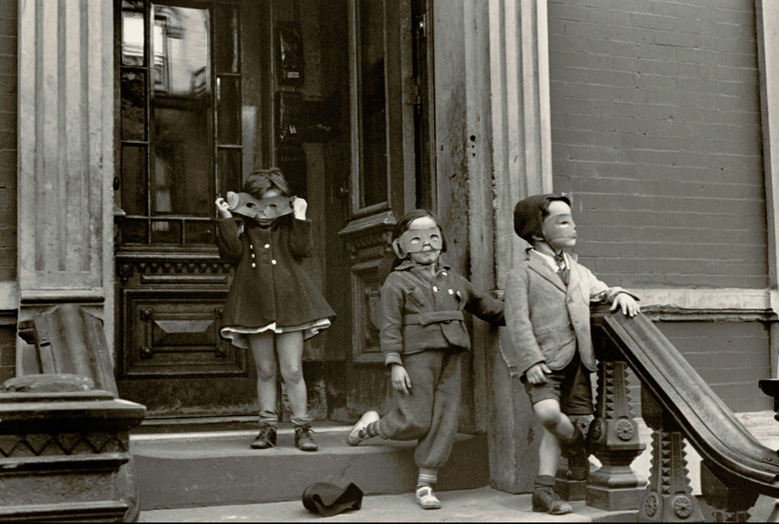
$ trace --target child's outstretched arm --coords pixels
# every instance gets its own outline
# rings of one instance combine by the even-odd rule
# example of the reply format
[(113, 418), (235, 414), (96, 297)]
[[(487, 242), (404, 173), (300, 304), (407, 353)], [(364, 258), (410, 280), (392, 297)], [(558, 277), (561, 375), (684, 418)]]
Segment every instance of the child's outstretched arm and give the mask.
[(463, 279), (467, 297), (465, 308), (468, 312), (488, 322), (502, 326), (506, 325), (504, 314), (504, 302), (493, 297), (487, 292), (481, 292), (476, 290), (470, 281)]
[(612, 304), (610, 311), (622, 310), (623, 314), (633, 317), (640, 312), (640, 307), (638, 303), (638, 297), (620, 287), (609, 287), (603, 282), (598, 279), (590, 270), (583, 266), (578, 266), (582, 273), (582, 277), (586, 279), (590, 290), (590, 302), (607, 302)]

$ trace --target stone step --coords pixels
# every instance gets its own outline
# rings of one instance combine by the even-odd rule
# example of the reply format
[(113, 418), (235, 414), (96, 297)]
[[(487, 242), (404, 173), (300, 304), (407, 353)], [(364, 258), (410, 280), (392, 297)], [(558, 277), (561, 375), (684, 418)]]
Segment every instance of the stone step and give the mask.
[[(368, 440), (355, 447), (348, 446), (345, 442), (350, 426), (314, 426), (314, 436), (320, 447), (318, 452), (304, 452), (294, 448), (294, 434), (292, 428), (279, 428), (277, 447), (265, 450), (253, 450), (248, 447), (257, 430), (238, 430), (137, 434), (131, 436), (131, 447), (139, 480), (142, 510), (265, 503), (299, 500), (305, 488), (313, 482), (329, 482), (343, 486), (353, 481), (366, 495), (377, 494), (411, 493), (416, 485), (417, 471), (414, 461), (415, 442), (386, 441), (378, 438)], [(470, 435), (458, 434), (448, 463), (439, 473), (438, 490), (465, 490), (487, 486), (489, 479), (486, 435)]]

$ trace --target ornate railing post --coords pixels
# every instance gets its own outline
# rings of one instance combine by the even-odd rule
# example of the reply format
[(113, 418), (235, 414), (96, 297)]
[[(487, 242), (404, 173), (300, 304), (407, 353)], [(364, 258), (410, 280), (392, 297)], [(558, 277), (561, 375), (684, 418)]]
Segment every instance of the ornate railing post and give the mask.
[(675, 420), (664, 410), (651, 392), (642, 384), (641, 404), (644, 421), (652, 430), (652, 458), (650, 479), (638, 513), (638, 521), (643, 522), (651, 521), (672, 522), (699, 522), (704, 520), (698, 501), (692, 494), (688, 475), (684, 438)]
[(598, 379), (595, 418), (590, 424), (587, 439), (590, 452), (595, 455), (602, 464), (600, 468), (590, 474), (588, 484), (585, 491), (586, 505), (610, 511), (638, 509), (644, 490), (645, 482), (637, 477), (631, 466), (632, 462), (647, 447), (639, 441), (638, 425), (634, 417), (628, 386), (628, 365), (600, 339), (596, 336), (594, 340), (598, 358)]

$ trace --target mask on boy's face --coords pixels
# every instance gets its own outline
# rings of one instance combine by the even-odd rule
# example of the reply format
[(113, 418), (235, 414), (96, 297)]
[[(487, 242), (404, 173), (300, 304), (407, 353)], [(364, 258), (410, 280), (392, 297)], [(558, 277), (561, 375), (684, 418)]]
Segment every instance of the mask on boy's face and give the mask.
[(542, 228), (544, 238), (553, 249), (559, 250), (565, 247), (571, 247), (575, 245), (577, 236), (574, 222), (571, 214), (556, 214), (548, 217), (543, 221)]
[(433, 251), (441, 251), (443, 243), (441, 233), (438, 227), (424, 229), (413, 229), (405, 231), (399, 238), (394, 240), (392, 244), (397, 257), (403, 259), (410, 253), (420, 252), (424, 250), (425, 245), (429, 245)]
[(231, 212), (240, 215), (251, 218), (264, 218), (271, 219), (280, 217), (293, 212), (290, 198), (283, 196), (277, 196), (261, 199), (257, 199), (247, 193), (241, 193), (227, 192), (227, 202)]

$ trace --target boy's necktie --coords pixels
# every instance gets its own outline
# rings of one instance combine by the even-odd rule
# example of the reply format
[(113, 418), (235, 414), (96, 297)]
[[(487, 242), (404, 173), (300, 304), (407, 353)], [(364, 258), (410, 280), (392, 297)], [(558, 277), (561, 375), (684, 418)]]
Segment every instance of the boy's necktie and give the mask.
[(563, 252), (561, 251), (555, 254), (554, 259), (558, 267), (557, 272), (560, 277), (566, 286), (568, 285), (569, 281), (570, 273), (570, 269), (566, 266)]

